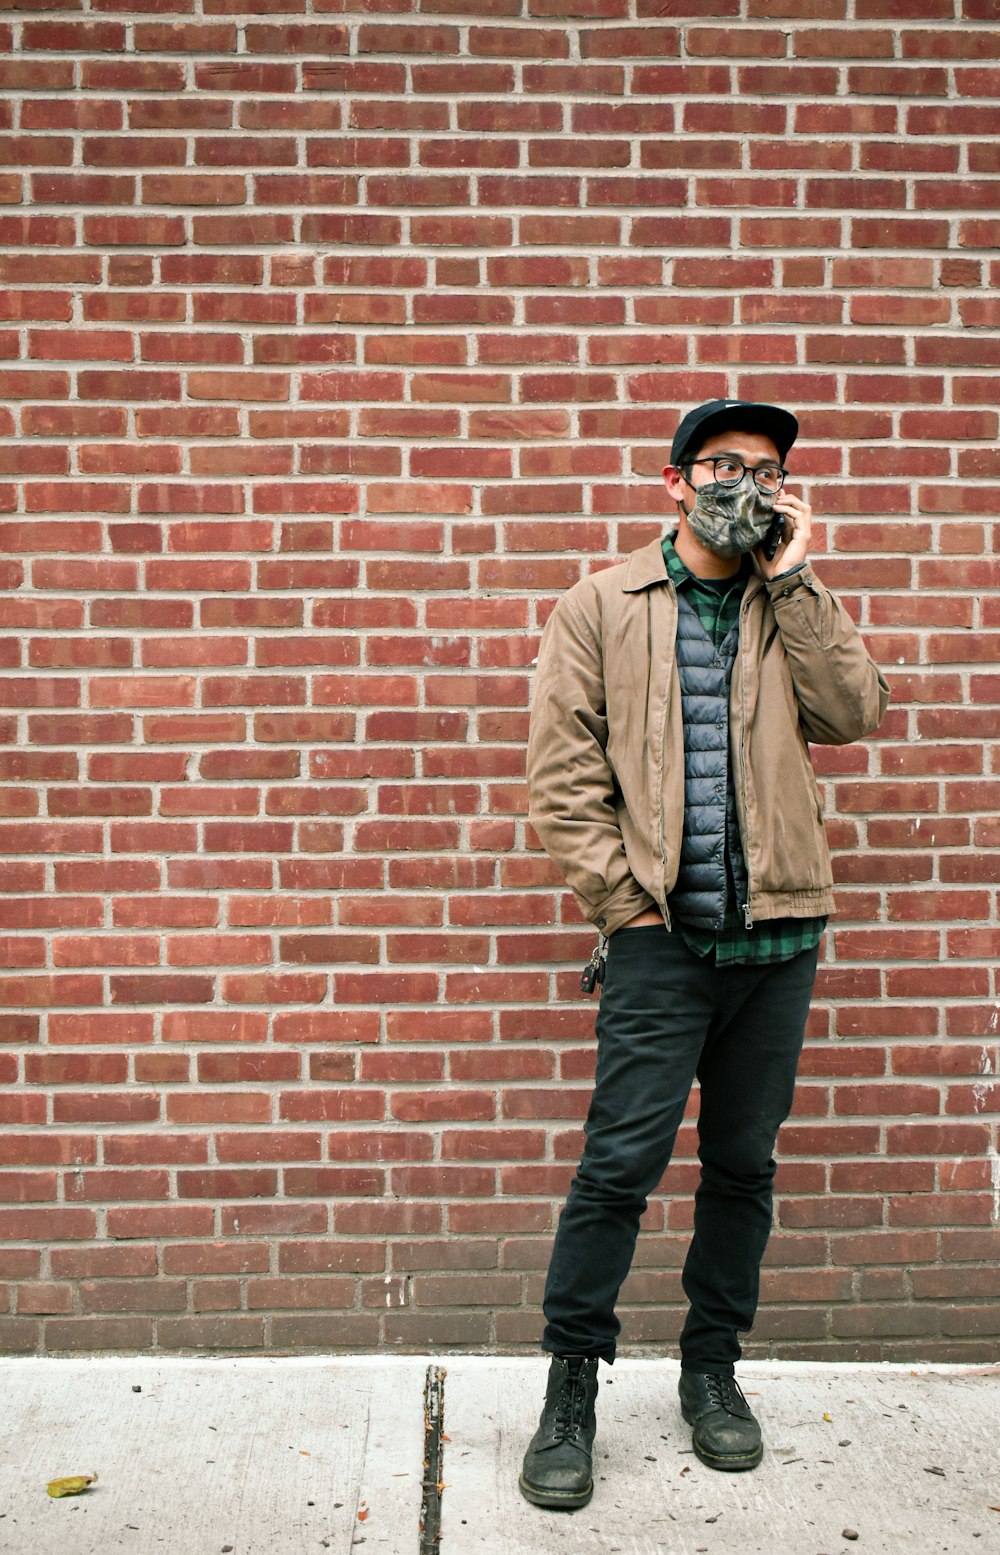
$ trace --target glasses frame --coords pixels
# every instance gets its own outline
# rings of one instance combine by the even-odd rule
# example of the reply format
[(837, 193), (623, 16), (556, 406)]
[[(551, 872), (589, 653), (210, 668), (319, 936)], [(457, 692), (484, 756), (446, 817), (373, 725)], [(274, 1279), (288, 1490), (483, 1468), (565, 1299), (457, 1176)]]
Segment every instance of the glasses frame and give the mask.
[[(762, 465), (754, 467), (747, 466), (739, 459), (731, 455), (704, 456), (686, 462), (678, 468), (689, 470), (698, 463), (711, 464), (713, 468), (713, 476), (719, 484), (728, 489), (734, 489), (741, 484), (748, 470), (752, 474), (755, 486), (764, 495), (775, 495), (780, 491), (789, 472), (782, 466), (768, 462)], [(716, 469), (718, 462), (725, 462), (741, 465), (742, 473), (738, 479), (726, 481), (719, 479)], [(777, 486), (774, 490), (761, 486), (757, 478), (758, 472), (764, 469), (772, 469), (778, 472), (780, 478)]]

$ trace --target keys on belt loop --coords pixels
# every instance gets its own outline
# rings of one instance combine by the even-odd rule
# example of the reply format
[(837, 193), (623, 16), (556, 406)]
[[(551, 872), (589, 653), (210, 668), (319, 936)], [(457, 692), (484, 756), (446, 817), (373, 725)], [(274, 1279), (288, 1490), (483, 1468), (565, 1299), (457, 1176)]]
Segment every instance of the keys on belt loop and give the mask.
[(608, 937), (601, 934), (589, 960), (582, 973), (580, 983), (581, 991), (589, 995), (593, 993), (595, 986), (602, 985), (605, 978)]

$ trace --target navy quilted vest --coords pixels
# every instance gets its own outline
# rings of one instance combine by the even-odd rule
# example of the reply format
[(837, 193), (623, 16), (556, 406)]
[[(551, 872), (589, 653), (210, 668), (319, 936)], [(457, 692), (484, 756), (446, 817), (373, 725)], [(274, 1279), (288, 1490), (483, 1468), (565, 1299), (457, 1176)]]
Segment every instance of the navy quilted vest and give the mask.
[(682, 589), (678, 594), (676, 657), (682, 696), (685, 763), (684, 823), (679, 875), (669, 899), (670, 913), (703, 929), (722, 930), (727, 901), (741, 909), (747, 898), (747, 879), (738, 826), (728, 746), (728, 711), (730, 684), (738, 643), (738, 623), (733, 626), (717, 651)]

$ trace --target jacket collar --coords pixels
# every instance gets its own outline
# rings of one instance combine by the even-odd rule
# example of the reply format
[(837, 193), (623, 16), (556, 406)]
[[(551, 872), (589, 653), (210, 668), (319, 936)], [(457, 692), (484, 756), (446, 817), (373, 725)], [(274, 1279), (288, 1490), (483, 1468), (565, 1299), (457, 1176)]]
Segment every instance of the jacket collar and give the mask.
[(647, 545), (631, 553), (625, 565), (625, 574), (622, 586), (624, 592), (637, 592), (654, 583), (668, 581), (668, 573), (659, 538), (656, 538)]
[[(626, 561), (622, 592), (637, 592), (655, 583), (668, 582), (669, 576), (663, 553), (661, 541), (658, 537), (645, 546), (631, 553)], [(752, 557), (753, 571), (747, 585), (747, 598), (757, 591), (755, 584), (763, 585), (765, 580), (756, 558)]]

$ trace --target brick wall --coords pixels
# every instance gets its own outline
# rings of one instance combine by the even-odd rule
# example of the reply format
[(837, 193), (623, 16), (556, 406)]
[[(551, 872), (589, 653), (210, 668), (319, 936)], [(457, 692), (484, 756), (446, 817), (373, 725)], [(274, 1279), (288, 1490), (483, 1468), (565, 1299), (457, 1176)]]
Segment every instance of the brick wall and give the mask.
[[(3, 1016), (0, 1052), (0, 1346), (17, 1351), (533, 1346), (543, 1268), (588, 1098), (594, 1004), (578, 995), (578, 968), (594, 941), (524, 823), (523, 746), (537, 633), (560, 590), (659, 533), (670, 512), (659, 474), (679, 411), (715, 394), (780, 399), (801, 415), (795, 470), (818, 515), (816, 570), (841, 594), (894, 688), (877, 740), (816, 753), (835, 856), (840, 914), (828, 933), (795, 1111), (782, 1140), (779, 1202), (753, 1353), (838, 1358), (983, 1358), (997, 1355), (1000, 784), (997, 405), (1000, 31), (995, 0), (504, 0), (269, 7), (253, 20), (228, 0), (135, 10), (69, 1), (0, 19), (0, 433)], [(682, 1319), (679, 1279), (695, 1175), (692, 1111), (664, 1192), (654, 1198), (622, 1310), (630, 1344), (670, 1345)]]

